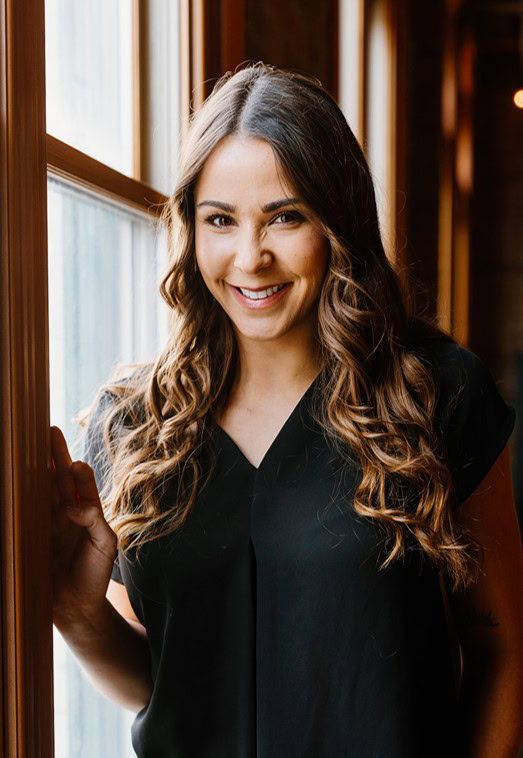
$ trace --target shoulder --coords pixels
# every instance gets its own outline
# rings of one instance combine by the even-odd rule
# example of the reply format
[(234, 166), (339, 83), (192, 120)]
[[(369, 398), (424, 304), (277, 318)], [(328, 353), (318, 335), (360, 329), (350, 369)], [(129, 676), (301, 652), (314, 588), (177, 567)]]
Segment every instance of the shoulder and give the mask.
[(485, 365), (481, 358), (474, 352), (449, 337), (444, 337), (425, 339), (416, 346), (415, 351), (424, 361), (428, 363), (438, 379), (446, 380), (452, 382), (453, 379), (458, 382), (469, 375), (473, 375), (481, 372)]
[(462, 502), (472, 492), (489, 470), (505, 445), (515, 425), (516, 413), (514, 408), (505, 401), (503, 383), (495, 380), (488, 365), (476, 353), (454, 341), (442, 339), (430, 339), (422, 348), (422, 353), (429, 362), (435, 381), (437, 394), (435, 415), (441, 431), (445, 439), (449, 465), (455, 476), (458, 502)]
[(100, 458), (107, 458), (108, 451), (105, 437), (106, 429), (114, 447), (123, 440), (129, 429), (133, 428), (138, 419), (143, 419), (143, 385), (145, 378), (142, 366), (123, 376), (112, 379), (98, 387), (93, 400), (88, 409), (80, 414), (81, 424), (84, 428), (84, 459), (96, 470)]
[(485, 361), (474, 352), (450, 338), (432, 338), (423, 342), (417, 350), (430, 369), (435, 381), (437, 393), (439, 412), (448, 418), (458, 409), (463, 402), (467, 405), (466, 400), (468, 395), (469, 405), (472, 400), (481, 401), (482, 397), (491, 398), (499, 394), (491, 372)]
[(146, 384), (150, 376), (151, 364), (136, 367), (122, 376), (109, 380), (99, 387), (92, 405), (92, 418), (99, 421), (112, 411), (117, 405), (122, 415), (121, 422), (125, 425), (127, 420), (126, 411), (131, 408), (136, 411), (142, 404)]

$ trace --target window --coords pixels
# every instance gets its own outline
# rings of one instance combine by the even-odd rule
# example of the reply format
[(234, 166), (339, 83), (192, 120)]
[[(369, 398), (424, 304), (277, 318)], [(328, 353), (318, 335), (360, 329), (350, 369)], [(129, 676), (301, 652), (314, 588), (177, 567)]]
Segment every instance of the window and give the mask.
[[(129, 0), (96, 0), (87, 4), (82, 0), (45, 0), (46, 106), (48, 134), (71, 148), (67, 180), (49, 164), (47, 197), (48, 220), (50, 422), (63, 430), (73, 459), (83, 458), (80, 429), (71, 419), (92, 400), (98, 387), (108, 379), (117, 363), (147, 360), (158, 354), (166, 337), (167, 307), (159, 295), (159, 283), (166, 264), (165, 238), (155, 226), (153, 214), (127, 206), (125, 195), (117, 200), (76, 183), (75, 166), (87, 156), (97, 161), (96, 173), (109, 168), (140, 181), (148, 157), (157, 166), (172, 165), (174, 140), (166, 144), (165, 134), (178, 134), (179, 86), (173, 86), (170, 93), (158, 84), (150, 89), (149, 114), (154, 110), (151, 149), (146, 156), (144, 134), (151, 126), (143, 117), (140, 67), (147, 40), (140, 33), (138, 7)], [(56, 628), (53, 632), (55, 758), (90, 758), (97, 755), (134, 756), (129, 731), (135, 714), (113, 704), (94, 689)], [(172, 2), (168, 11), (157, 4), (148, 22), (165, 33), (156, 35), (154, 65), (163, 72), (159, 82), (178, 82), (180, 73), (175, 54), (178, 31), (174, 9), (177, 4)], [(173, 175), (155, 177), (169, 193)], [(170, 28), (174, 33), (168, 48), (165, 42)], [(138, 75), (133, 68), (133, 60), (138, 60)]]

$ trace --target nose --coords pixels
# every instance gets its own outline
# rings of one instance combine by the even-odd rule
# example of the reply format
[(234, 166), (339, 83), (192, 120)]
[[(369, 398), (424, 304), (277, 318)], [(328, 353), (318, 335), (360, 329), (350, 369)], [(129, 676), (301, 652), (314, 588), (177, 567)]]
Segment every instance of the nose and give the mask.
[(255, 228), (245, 229), (238, 237), (237, 235), (234, 262), (235, 267), (244, 274), (253, 275), (270, 266), (272, 262), (272, 253), (268, 250), (263, 241), (264, 237)]

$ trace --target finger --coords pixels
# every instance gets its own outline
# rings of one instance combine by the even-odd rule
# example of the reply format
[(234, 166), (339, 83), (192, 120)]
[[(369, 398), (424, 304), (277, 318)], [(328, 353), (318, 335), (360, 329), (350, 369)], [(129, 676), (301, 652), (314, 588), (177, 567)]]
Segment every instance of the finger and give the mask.
[(101, 509), (101, 503), (93, 470), (90, 465), (83, 461), (77, 460), (71, 466), (71, 472), (73, 476), (78, 500), (80, 504), (86, 506), (93, 505)]
[(58, 490), (63, 501), (74, 501), (76, 493), (74, 478), (71, 469), (72, 461), (70, 456), (65, 438), (60, 428), (56, 426), (51, 426), (51, 450), (55, 468), (55, 473)]
[[(75, 519), (76, 523), (80, 523), (87, 528), (91, 540), (102, 549), (113, 549), (117, 537), (105, 519), (99, 495), (93, 470), (89, 464), (81, 460), (73, 462), (72, 466), (79, 498), (77, 503), (83, 511), (79, 521)], [(67, 508), (77, 514), (79, 510)]]
[(60, 467), (67, 467), (71, 465), (72, 461), (65, 438), (61, 429), (55, 425), (50, 426), (51, 434), (51, 452), (57, 469)]
[[(64, 510), (60, 507), (63, 505), (63, 498), (60, 492), (57, 481), (57, 467), (53, 455), (51, 454), (50, 466), (51, 474), (51, 495), (53, 510), (57, 514), (59, 510)], [(51, 431), (51, 444), (53, 448), (54, 443), (53, 439), (55, 432)]]
[[(52, 499), (52, 526), (53, 538), (59, 545), (64, 538), (67, 539), (66, 535), (71, 536), (79, 528), (77, 524), (73, 523), (69, 517), (65, 505), (66, 501), (62, 496), (57, 485), (56, 476), (53, 474), (51, 483)], [(70, 498), (67, 502), (74, 503), (74, 498)]]
[(116, 540), (116, 536), (105, 519), (99, 497), (93, 472), (90, 466), (82, 461), (75, 461), (72, 466), (77, 484), (79, 498), (75, 504), (66, 506), (66, 512), (75, 523), (86, 528), (92, 541), (101, 547), (112, 549)]

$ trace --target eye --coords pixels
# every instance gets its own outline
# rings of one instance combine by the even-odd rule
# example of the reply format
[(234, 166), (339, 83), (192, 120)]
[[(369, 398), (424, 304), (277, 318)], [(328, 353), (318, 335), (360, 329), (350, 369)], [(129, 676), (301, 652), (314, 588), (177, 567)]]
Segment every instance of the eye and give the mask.
[(214, 222), (215, 219), (226, 219), (230, 221), (230, 217), (222, 214), (212, 214), (206, 218), (206, 223), (207, 223), (213, 226), (220, 228), (228, 225), (216, 224)]
[(289, 217), (290, 221), (286, 223), (298, 222), (303, 220), (303, 216), (298, 212), (285, 211), (277, 215), (275, 220), (286, 216)]

